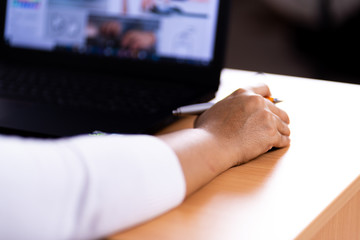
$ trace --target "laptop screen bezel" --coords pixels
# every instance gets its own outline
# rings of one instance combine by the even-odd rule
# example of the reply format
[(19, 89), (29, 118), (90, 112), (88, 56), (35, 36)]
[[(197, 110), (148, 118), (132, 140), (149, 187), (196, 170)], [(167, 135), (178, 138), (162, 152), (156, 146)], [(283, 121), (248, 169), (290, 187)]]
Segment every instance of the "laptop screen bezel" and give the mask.
[(7, 1), (1, 1), (0, 6), (0, 32), (1, 36), (0, 41), (0, 56), (4, 59), (9, 59), (26, 64), (35, 62), (34, 59), (36, 59), (36, 64), (59, 65), (66, 67), (77, 67), (84, 70), (89, 69), (103, 71), (105, 70), (110, 73), (118, 75), (120, 71), (122, 76), (129, 76), (149, 79), (149, 81), (155, 79), (161, 81), (170, 81), (168, 80), (183, 82), (198, 85), (218, 87), (221, 71), (224, 66), (225, 49), (228, 11), (229, 4), (229, 0), (221, 0), (219, 3), (217, 28), (213, 53), (213, 60), (207, 65), (193, 65), (184, 63), (172, 62), (163, 62), (139, 61), (130, 59), (108, 58), (96, 56), (82, 55), (72, 54), (60, 52), (50, 52), (11, 47), (5, 44), (4, 33)]

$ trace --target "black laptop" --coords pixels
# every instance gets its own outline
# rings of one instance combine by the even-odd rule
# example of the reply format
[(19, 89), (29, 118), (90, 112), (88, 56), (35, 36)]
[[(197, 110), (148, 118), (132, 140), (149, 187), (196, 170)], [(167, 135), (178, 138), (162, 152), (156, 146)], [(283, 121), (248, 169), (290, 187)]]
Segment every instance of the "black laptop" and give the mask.
[(0, 48), (0, 131), (35, 136), (58, 137), (92, 133), (96, 131), (115, 133), (153, 133), (176, 119), (171, 112), (179, 106), (211, 100), (218, 89), (220, 74), (223, 64), (227, 10), (228, 0), (165, 0), (146, 1), (142, 0), (2, 0), (0, 12)]

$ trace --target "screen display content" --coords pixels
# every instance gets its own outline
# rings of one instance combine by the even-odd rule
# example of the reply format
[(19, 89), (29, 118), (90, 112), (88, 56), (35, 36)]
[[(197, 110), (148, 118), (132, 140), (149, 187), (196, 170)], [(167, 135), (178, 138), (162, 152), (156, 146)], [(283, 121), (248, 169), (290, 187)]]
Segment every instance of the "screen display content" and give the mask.
[(4, 36), (6, 44), (11, 47), (31, 49), (45, 51), (59, 51), (87, 55), (93, 55), (116, 58), (156, 61), (175, 61), (195, 65), (209, 65), (213, 59), (215, 43), (216, 26), (218, 15), (219, 0), (7, 0), (7, 7)]

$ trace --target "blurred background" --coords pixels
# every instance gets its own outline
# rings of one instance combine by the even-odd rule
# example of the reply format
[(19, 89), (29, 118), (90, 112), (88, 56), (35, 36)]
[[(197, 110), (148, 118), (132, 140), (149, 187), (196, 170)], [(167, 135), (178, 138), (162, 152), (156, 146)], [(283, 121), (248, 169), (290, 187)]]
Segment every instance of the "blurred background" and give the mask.
[(320, 79), (354, 83), (360, 83), (360, 40), (358, 32), (360, 28), (360, 0), (231, 0), (230, 24), (228, 31), (229, 36), (227, 46), (225, 67), (246, 70)]

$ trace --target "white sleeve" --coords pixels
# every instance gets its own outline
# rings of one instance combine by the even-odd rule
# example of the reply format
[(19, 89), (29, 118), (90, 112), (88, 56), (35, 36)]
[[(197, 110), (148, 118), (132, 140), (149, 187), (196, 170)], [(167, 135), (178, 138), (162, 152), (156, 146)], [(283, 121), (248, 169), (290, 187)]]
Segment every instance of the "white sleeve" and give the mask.
[(110, 135), (108, 136), (85, 136), (60, 140), (43, 140), (25, 139), (0, 136), (0, 239), (50, 239), (54, 240), (77, 239), (96, 239), (126, 228), (150, 219), (165, 212), (181, 203), (185, 196), (185, 181), (180, 164), (175, 154), (166, 144), (154, 137), (148, 136), (134, 136)]

